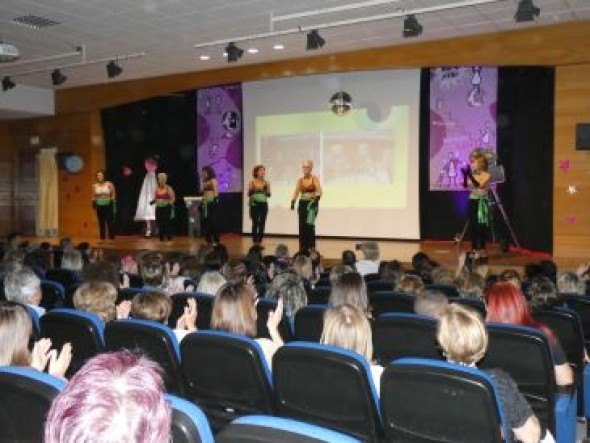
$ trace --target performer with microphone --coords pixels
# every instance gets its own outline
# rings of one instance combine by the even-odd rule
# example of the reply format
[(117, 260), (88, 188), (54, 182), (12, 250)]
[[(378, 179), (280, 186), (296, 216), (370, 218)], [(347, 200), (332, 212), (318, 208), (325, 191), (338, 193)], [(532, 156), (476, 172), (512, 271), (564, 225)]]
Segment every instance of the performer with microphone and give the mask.
[(313, 164), (312, 160), (305, 160), (302, 165), (303, 176), (298, 179), (291, 201), (291, 210), (294, 210), (297, 198), (299, 197), (298, 211), (299, 227), (299, 241), (300, 251), (308, 253), (316, 247), (315, 229), (315, 223), (319, 208), (319, 200), (322, 195), (322, 191), (319, 178), (312, 174)]
[(463, 187), (471, 189), (468, 206), (469, 214), (469, 221), (471, 228), (471, 235), (472, 247), (474, 254), (473, 259), (486, 258), (486, 253), (485, 248), (487, 233), (490, 223), (490, 218), (488, 201), (489, 191), (489, 186), (491, 175), (488, 171), (488, 164), (487, 159), (484, 153), (476, 149), (470, 155), (471, 166), (467, 166), (461, 169), (463, 176)]
[(115, 188), (112, 182), (105, 180), (105, 173), (103, 169), (96, 172), (95, 177), (96, 181), (93, 185), (93, 206), (97, 214), (100, 234), (100, 241), (103, 242), (106, 236), (106, 231), (108, 228), (109, 241), (113, 241), (115, 237), (114, 228), (114, 219), (116, 212), (116, 197)]
[(253, 179), (249, 182), (248, 191), (250, 210), (250, 215), (252, 222), (252, 236), (254, 245), (261, 245), (264, 234), (266, 220), (268, 212), (268, 203), (267, 201), (271, 194), (269, 182), (265, 180), (265, 169), (264, 165), (256, 165), (253, 170)]

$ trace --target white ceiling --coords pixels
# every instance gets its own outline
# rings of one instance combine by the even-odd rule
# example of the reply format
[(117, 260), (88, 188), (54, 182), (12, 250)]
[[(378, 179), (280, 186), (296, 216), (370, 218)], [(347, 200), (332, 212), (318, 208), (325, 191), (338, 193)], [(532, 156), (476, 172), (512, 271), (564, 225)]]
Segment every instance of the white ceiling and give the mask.
[[(122, 62), (123, 74), (113, 81), (106, 78), (105, 63), (63, 69), (68, 81), (60, 88), (176, 73), (211, 69), (228, 65), (222, 54), (224, 45), (195, 50), (193, 44), (262, 33), (270, 31), (270, 15), (281, 15), (355, 3), (363, 0), (0, 0), (0, 40), (19, 47), (22, 61), (71, 52), (78, 45), (85, 45), (87, 61), (132, 53), (145, 52), (147, 56)], [(517, 0), (504, 0), (496, 3), (418, 15), (418, 19), (425, 29), (421, 37), (404, 40), (401, 36), (403, 18), (398, 18), (320, 30), (327, 43), (317, 54), (328, 53), (491, 32), (570, 21), (590, 19), (590, 0), (533, 0), (541, 9), (541, 16), (533, 23), (514, 23)], [(391, 4), (276, 23), (275, 30), (326, 23), (360, 17), (458, 2), (460, 0), (400, 0)], [(301, 57), (306, 55), (304, 33), (239, 43), (244, 50), (254, 46), (260, 51), (256, 54), (245, 53), (239, 64)], [(50, 62), (15, 66), (10, 63), (0, 63), (0, 76), (11, 75), (17, 83), (51, 87), (50, 72), (21, 76), (16, 74), (39, 68), (53, 68), (80, 61), (79, 55)], [(40, 16), (62, 23), (56, 26), (35, 30), (13, 23), (13, 18), (30, 14)], [(282, 43), (286, 48), (280, 52), (271, 48), (276, 43)], [(198, 57), (205, 54), (212, 58), (202, 62)]]

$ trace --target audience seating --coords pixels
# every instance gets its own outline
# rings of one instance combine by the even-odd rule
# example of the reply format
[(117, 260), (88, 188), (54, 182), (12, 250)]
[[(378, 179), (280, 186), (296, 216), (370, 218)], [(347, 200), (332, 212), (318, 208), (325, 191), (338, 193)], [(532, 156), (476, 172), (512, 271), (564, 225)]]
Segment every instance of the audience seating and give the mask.
[(50, 310), (58, 307), (62, 307), (65, 299), (65, 290), (63, 286), (59, 283), (53, 281), (47, 280), (41, 280), (42, 299), (39, 305), (47, 310)]
[(489, 343), (487, 352), (484, 358), (480, 363), (480, 368), (499, 368), (507, 372), (517, 384), (521, 393), (526, 397), (543, 427), (550, 429), (558, 442), (563, 443), (571, 443), (575, 441), (577, 398), (575, 390), (571, 389), (564, 393), (558, 393), (555, 380), (554, 366), (547, 338), (542, 331), (534, 328), (502, 324), (488, 324)]
[(394, 313), (379, 316), (373, 325), (373, 341), (375, 358), (379, 364), (384, 366), (392, 360), (405, 357), (411, 357), (428, 358), (436, 360), (442, 360), (442, 355), (436, 339), (437, 320), (430, 317), (414, 314)]
[(413, 295), (391, 291), (377, 291), (369, 294), (369, 303), (374, 317), (377, 317), (383, 314), (396, 312), (407, 313), (414, 313), (414, 306), (415, 296)]
[(70, 308), (74, 308), (73, 298), (75, 293), (78, 288), (82, 283), (76, 283), (66, 287), (65, 292), (65, 297), (63, 305), (63, 307)]
[(560, 296), (568, 308), (576, 312), (580, 319), (582, 326), (584, 336), (584, 340), (586, 349), (590, 349), (590, 297), (587, 297), (576, 294), (560, 294)]
[(40, 336), (40, 317), (38, 312), (30, 306), (26, 305), (27, 310), (31, 318), (33, 334), (33, 337), (36, 341)]
[(437, 441), (463, 443), (481, 442), (496, 443), (503, 442), (502, 433), (509, 435), (503, 421), (500, 402), (495, 390), (495, 384), (491, 376), (480, 370), (440, 361), (410, 358), (397, 360), (386, 367), (382, 376), (380, 405), (386, 439), (389, 442), (416, 442), (431, 443)]
[(123, 301), (131, 301), (136, 294), (142, 292), (152, 292), (157, 290), (153, 288), (135, 287), (130, 287), (126, 288), (118, 288), (118, 296), (116, 302), (117, 305)]
[(15, 367), (5, 366), (0, 368), (0, 442), (43, 442), (43, 432), (47, 414), (53, 400), (66, 385), (65, 381), (29, 367)]
[(445, 295), (449, 298), (455, 297), (459, 297), (460, 295), (459, 291), (455, 285), (439, 284), (427, 284), (425, 289), (439, 291)]
[(277, 409), (278, 415), (305, 421), (324, 426), (349, 434), (364, 441), (378, 442), (383, 435), (378, 405), (378, 400), (369, 365), (365, 358), (356, 353), (337, 347), (313, 343), (293, 342), (281, 347), (276, 353), (273, 360), (273, 377), (277, 401)]
[(184, 292), (175, 294), (171, 297), (172, 303), (172, 310), (168, 320), (168, 323), (171, 328), (175, 328), (178, 318), (183, 315), (185, 307), (189, 298), (195, 298), (197, 305), (197, 329), (202, 330), (210, 328), (211, 315), (213, 306), (214, 297), (206, 294), (191, 292)]
[(330, 296), (331, 290), (331, 286), (319, 286), (319, 285), (309, 292), (307, 296), (308, 300), (308, 304), (328, 304)]
[(331, 443), (362, 443), (357, 439), (336, 431), (323, 427), (300, 421), (279, 417), (255, 415), (241, 417), (235, 420), (217, 435), (217, 443), (273, 443), (277, 442), (286, 443), (316, 443), (320, 442)]
[(65, 308), (60, 308), (48, 312), (40, 319), (41, 333), (41, 337), (47, 337), (51, 339), (53, 348), (60, 350), (65, 343), (71, 343), (72, 347), (72, 359), (66, 375), (69, 378), (77, 372), (87, 360), (93, 357), (104, 350), (104, 324), (100, 318), (94, 314), (84, 311)]
[(218, 430), (238, 416), (257, 413), (274, 414), (274, 400), (270, 370), (267, 364), (261, 348), (255, 340), (241, 336), (218, 331), (199, 331), (186, 336), (181, 343), (182, 364), (182, 372), (186, 382), (188, 398), (201, 406), (207, 415), (214, 430)]
[(477, 310), (483, 319), (485, 319), (487, 314), (486, 307), (484, 301), (480, 299), (472, 297), (453, 297), (449, 298), (449, 302), (459, 304)]
[(45, 274), (45, 280), (53, 281), (61, 284), (66, 290), (72, 285), (79, 283), (80, 280), (77, 272), (67, 269), (48, 269)]
[[(269, 312), (275, 310), (278, 302), (274, 299), (264, 298), (259, 298), (256, 306), (257, 314), (257, 338), (271, 338), (267, 327), (267, 323)], [(287, 317), (285, 312), (283, 312), (283, 317), (278, 328), (280, 334), (284, 342), (293, 341), (294, 334), (293, 327), (289, 318)]]
[(370, 282), (380, 280), (380, 278), (381, 278), (379, 273), (368, 273), (363, 276), (364, 279), (367, 284)]
[(166, 399), (170, 404), (172, 408), (172, 442), (177, 443), (214, 443), (215, 441), (209, 424), (205, 415), (199, 407), (188, 401), (170, 394), (166, 394)]
[(294, 323), (295, 340), (305, 341), (319, 342), (323, 331), (323, 319), (325, 313), (329, 307), (328, 305), (309, 305), (299, 309), (295, 315)]
[(367, 284), (367, 289), (369, 293), (373, 293), (379, 291), (390, 291), (394, 290), (394, 283), (389, 281), (384, 281), (379, 279), (379, 280), (368, 281)]
[(318, 287), (331, 287), (331, 282), (329, 276), (328, 274), (328, 276), (320, 277), (316, 283), (315, 286)]
[(129, 282), (129, 286), (132, 288), (142, 288), (144, 284), (141, 275), (128, 273), (126, 275), (128, 276)]
[(110, 321), (106, 326), (104, 333), (106, 351), (117, 351), (122, 349), (139, 350), (153, 360), (159, 363), (162, 367), (164, 372), (163, 376), (167, 391), (182, 396), (185, 392), (185, 385), (180, 368), (180, 351), (178, 342), (175, 334), (169, 327), (150, 320), (132, 319)]

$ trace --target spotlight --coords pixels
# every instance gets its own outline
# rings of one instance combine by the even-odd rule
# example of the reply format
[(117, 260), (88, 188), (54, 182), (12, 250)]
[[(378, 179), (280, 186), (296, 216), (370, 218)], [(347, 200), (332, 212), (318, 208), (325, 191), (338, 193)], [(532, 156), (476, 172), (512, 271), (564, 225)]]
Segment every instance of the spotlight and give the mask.
[(540, 15), (540, 8), (535, 6), (532, 0), (520, 0), (518, 6), (517, 11), (514, 17), (516, 22), (523, 22), (532, 21)]
[(322, 48), (325, 44), (326, 43), (325, 39), (321, 37), (318, 31), (319, 30), (311, 30), (307, 35), (307, 44), (306, 49), (309, 50), (316, 50)]
[(2, 79), (2, 89), (3, 91), (7, 91), (11, 89), (15, 88), (16, 85), (12, 79), (8, 76), (7, 76)]
[(237, 62), (242, 56), (244, 52), (242, 48), (237, 47), (234, 42), (231, 42), (226, 46), (225, 51), (227, 54), (227, 59), (228, 63)]
[(66, 82), (67, 78), (67, 76), (66, 76), (61, 73), (60, 69), (55, 69), (51, 74), (52, 84), (55, 86), (59, 86)]
[(422, 34), (423, 28), (421, 24), (418, 21), (415, 15), (412, 14), (407, 16), (404, 20), (403, 29), (403, 37), (406, 38), (416, 37)]
[(107, 74), (108, 78), (114, 78), (120, 75), (123, 71), (123, 69), (118, 65), (116, 61), (112, 60), (106, 65)]
[(331, 109), (334, 114), (338, 116), (343, 116), (347, 114), (353, 107), (352, 103), (352, 99), (349, 93), (342, 91), (334, 93), (330, 99)]

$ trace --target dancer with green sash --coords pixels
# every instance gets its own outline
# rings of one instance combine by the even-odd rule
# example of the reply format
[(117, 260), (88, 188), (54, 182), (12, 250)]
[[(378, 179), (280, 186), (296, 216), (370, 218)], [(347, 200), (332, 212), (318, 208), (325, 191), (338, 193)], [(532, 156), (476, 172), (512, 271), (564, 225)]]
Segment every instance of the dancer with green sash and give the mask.
[(484, 153), (475, 150), (470, 156), (471, 166), (462, 169), (463, 175), (463, 187), (471, 189), (468, 208), (472, 247), (475, 259), (486, 257), (486, 238), (490, 225), (489, 202), (489, 184), (491, 176), (488, 170), (488, 164), (487, 159)]
[(252, 235), (254, 246), (260, 246), (262, 243), (268, 211), (268, 199), (271, 195), (270, 184), (265, 178), (265, 167), (262, 165), (256, 165), (253, 170), (253, 179), (249, 182), (248, 191), (250, 213), (250, 217), (252, 221)]
[(157, 174), (157, 184), (154, 197), (151, 203), (156, 205), (156, 221), (158, 228), (160, 242), (166, 240), (170, 243), (172, 239), (171, 226), (171, 222), (175, 216), (174, 206), (175, 200), (175, 194), (171, 186), (167, 185), (167, 174), (162, 172)]
[(203, 193), (203, 198), (201, 204), (201, 228), (203, 236), (208, 244), (219, 244), (219, 239), (215, 219), (216, 210), (218, 205), (218, 184), (215, 172), (211, 166), (204, 166), (202, 169), (202, 180), (201, 189)]
[(106, 231), (108, 230), (109, 241), (113, 241), (115, 237), (114, 226), (114, 219), (116, 212), (116, 195), (114, 185), (109, 181), (105, 181), (105, 173), (102, 169), (96, 172), (95, 177), (96, 181), (93, 185), (93, 206), (96, 212), (99, 224), (100, 240), (102, 243), (106, 237)]
[(291, 203), (291, 210), (294, 210), (297, 198), (299, 197), (298, 209), (299, 229), (299, 243), (300, 251), (307, 253), (316, 248), (315, 224), (319, 208), (319, 200), (322, 195), (322, 191), (319, 178), (312, 174), (313, 164), (312, 160), (305, 160), (302, 165), (303, 177), (298, 179)]

